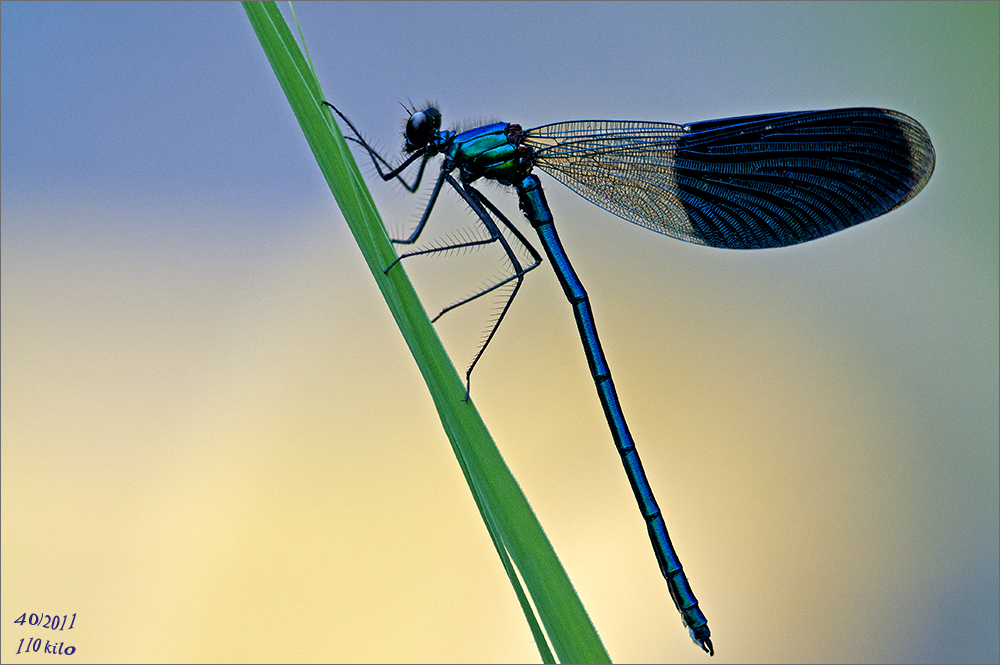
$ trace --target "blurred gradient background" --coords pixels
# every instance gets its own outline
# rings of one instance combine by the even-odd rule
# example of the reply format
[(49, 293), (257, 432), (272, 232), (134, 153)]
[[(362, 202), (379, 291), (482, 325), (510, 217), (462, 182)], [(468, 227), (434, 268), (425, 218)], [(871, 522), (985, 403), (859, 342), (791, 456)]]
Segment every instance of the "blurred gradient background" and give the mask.
[[(14, 656), (20, 639), (38, 637), (73, 644), (78, 662), (245, 661), (538, 661), (537, 651), (421, 379), (328, 190), (240, 4), (2, 3), (2, 34), (2, 645), (3, 661), (42, 662), (45, 655)], [(295, 4), (323, 89), (390, 158), (398, 155), (403, 104), (435, 100), (450, 127), (496, 118), (528, 126), (587, 118), (691, 121), (786, 110), (878, 105), (911, 114), (927, 128), (937, 149), (937, 170), (925, 190), (902, 208), (862, 226), (795, 248), (742, 253), (692, 246), (636, 227), (597, 208), (542, 174), (561, 235), (588, 290), (619, 392), (672, 535), (713, 631), (719, 662), (998, 662), (998, 607), (998, 280), (998, 3), (808, 4), (396, 4)], [(593, 388), (569, 306), (545, 265), (531, 275), (473, 378), (472, 397), (543, 524), (614, 660), (708, 662), (687, 637), (660, 576)], [(431, 313), (472, 288), (454, 282), (448, 258), (406, 264)], [(413, 223), (424, 199), (370, 178), (373, 193), (391, 229)], [(474, 311), (439, 327), (462, 371), (486, 322)], [(58, 633), (11, 623), (22, 613), (78, 614), (74, 630)], [(468, 224), (468, 214), (451, 194), (438, 203), (433, 224)], [(514, 197), (496, 187), (486, 191), (518, 220)], [(498, 264), (483, 252), (486, 275)]]

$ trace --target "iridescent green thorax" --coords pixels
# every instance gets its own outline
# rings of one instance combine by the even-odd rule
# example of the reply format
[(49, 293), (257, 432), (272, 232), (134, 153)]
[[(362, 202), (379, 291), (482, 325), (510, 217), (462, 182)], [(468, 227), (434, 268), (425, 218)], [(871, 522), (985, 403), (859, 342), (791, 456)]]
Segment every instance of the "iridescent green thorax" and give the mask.
[(446, 151), (446, 156), (460, 169), (462, 181), (468, 183), (480, 178), (492, 179), (504, 184), (512, 184), (531, 171), (533, 152), (529, 147), (522, 144), (523, 131), (519, 125), (504, 123), (494, 123), (455, 135)]

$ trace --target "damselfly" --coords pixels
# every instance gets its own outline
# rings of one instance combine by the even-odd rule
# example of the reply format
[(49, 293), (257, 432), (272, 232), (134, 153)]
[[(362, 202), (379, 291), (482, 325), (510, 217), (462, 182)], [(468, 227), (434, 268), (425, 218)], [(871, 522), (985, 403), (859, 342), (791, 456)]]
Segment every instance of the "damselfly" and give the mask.
[[(560, 243), (535, 167), (545, 171), (591, 202), (624, 219), (681, 240), (720, 248), (751, 249), (781, 247), (819, 238), (879, 216), (905, 203), (922, 189), (933, 173), (935, 153), (926, 130), (912, 118), (892, 110), (861, 108), (767, 114), (678, 125), (637, 121), (580, 121), (556, 123), (527, 130), (516, 124), (494, 123), (459, 133), (441, 130), (441, 113), (433, 107), (413, 111), (404, 131), (406, 158), (395, 169), (371, 148), (348, 119), (327, 102), (348, 125), (384, 180), (399, 179), (410, 192), (416, 191), (430, 157), (443, 155), (441, 169), (422, 217), (410, 237), (393, 241), (410, 245), (420, 237), (445, 182), (461, 196), (485, 228), (486, 237), (402, 254), (386, 271), (403, 258), (498, 242), (511, 263), (511, 275), (444, 310), (439, 315), (510, 283), (514, 287), (466, 373), (467, 394), (472, 371), (509, 308), (526, 273), (541, 263), (541, 256), (515, 226), (472, 183), (482, 178), (515, 188), (525, 217), (536, 232), (572, 307), (602, 407), (647, 528), (659, 566), (671, 596), (694, 642), (710, 654), (714, 653), (709, 627), (674, 549), (625, 420), (597, 334), (588, 297)], [(419, 160), (419, 168), (412, 185), (400, 177), (405, 169)], [(522, 244), (532, 261), (521, 263), (510, 242)]]

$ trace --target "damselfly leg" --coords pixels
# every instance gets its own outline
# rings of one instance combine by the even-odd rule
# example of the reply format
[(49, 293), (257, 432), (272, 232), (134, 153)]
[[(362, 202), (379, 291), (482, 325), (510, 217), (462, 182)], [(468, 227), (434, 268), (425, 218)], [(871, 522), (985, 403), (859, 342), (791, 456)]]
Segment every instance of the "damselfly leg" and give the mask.
[[(482, 289), (442, 309), (431, 321), (435, 322), (448, 312), (508, 285), (513, 285), (498, 312), (488, 326), (488, 331), (466, 371), (466, 400), (468, 400), (471, 387), (471, 374), (500, 326), (523, 282), (524, 274), (541, 264), (541, 255), (501, 211), (471, 184), (457, 181), (451, 174), (455, 164), (446, 158), (427, 204), (414, 231), (405, 239), (391, 241), (398, 244), (413, 244), (419, 238), (427, 223), (446, 181), (473, 211), (487, 233), (485, 237), (440, 245), (401, 254), (384, 269), (385, 274), (404, 258), (446, 253), (487, 246), (495, 243), (500, 244), (509, 267), (510, 273)], [(408, 191), (415, 192), (419, 185), (428, 159), (439, 151), (437, 145), (419, 146), (398, 167), (393, 167), (365, 141), (351, 121), (330, 103), (322, 102), (334, 110), (345, 122), (355, 136), (347, 137), (365, 149), (383, 180), (398, 179)], [(402, 173), (418, 159), (422, 157), (417, 175), (411, 186), (402, 177)], [(526, 252), (529, 262), (523, 262), (511, 241), (504, 235), (497, 220), (510, 234), (515, 243)], [(435, 133), (441, 124), (439, 115), (432, 128)], [(383, 171), (380, 164), (390, 170)]]

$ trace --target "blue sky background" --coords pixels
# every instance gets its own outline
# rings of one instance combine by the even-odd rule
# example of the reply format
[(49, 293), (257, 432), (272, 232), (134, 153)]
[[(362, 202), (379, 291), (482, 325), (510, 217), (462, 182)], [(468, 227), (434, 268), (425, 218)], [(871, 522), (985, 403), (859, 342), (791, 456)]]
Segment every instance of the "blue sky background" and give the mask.
[[(2, 351), (2, 655), (10, 660), (20, 640), (50, 634), (10, 622), (23, 612), (78, 613), (77, 627), (57, 636), (94, 661), (531, 661), (538, 655), (417, 372), (330, 195), (240, 5), (227, 3), (5, 3), (0, 4)], [(296, 11), (324, 90), (388, 156), (397, 155), (404, 104), (435, 100), (449, 126), (501, 119), (528, 126), (584, 118), (690, 121), (786, 110), (878, 105), (908, 113), (927, 127), (937, 150), (936, 172), (925, 190), (902, 208), (865, 225), (796, 248), (740, 253), (691, 246), (621, 221), (542, 176), (561, 236), (590, 294), (624, 407), (676, 545), (712, 627), (719, 660), (747, 662), (994, 662), (999, 658), (1000, 367), (1000, 161), (998, 3), (812, 3), (296, 3)], [(571, 313), (551, 272), (543, 267), (531, 276), (474, 377), (473, 398), (548, 533), (614, 660), (657, 662), (699, 659), (666, 594), (592, 388)], [(485, 254), (480, 265), (435, 261), (406, 265), (430, 310), (465, 294), (497, 265)], [(438, 327), (459, 368), (466, 366), (486, 317), (472, 309)], [(417, 217), (422, 199), (371, 179), (386, 225), (402, 229)], [(437, 206), (434, 221), (442, 234), (470, 220), (453, 196)], [(495, 187), (490, 194), (518, 219), (512, 197)]]

